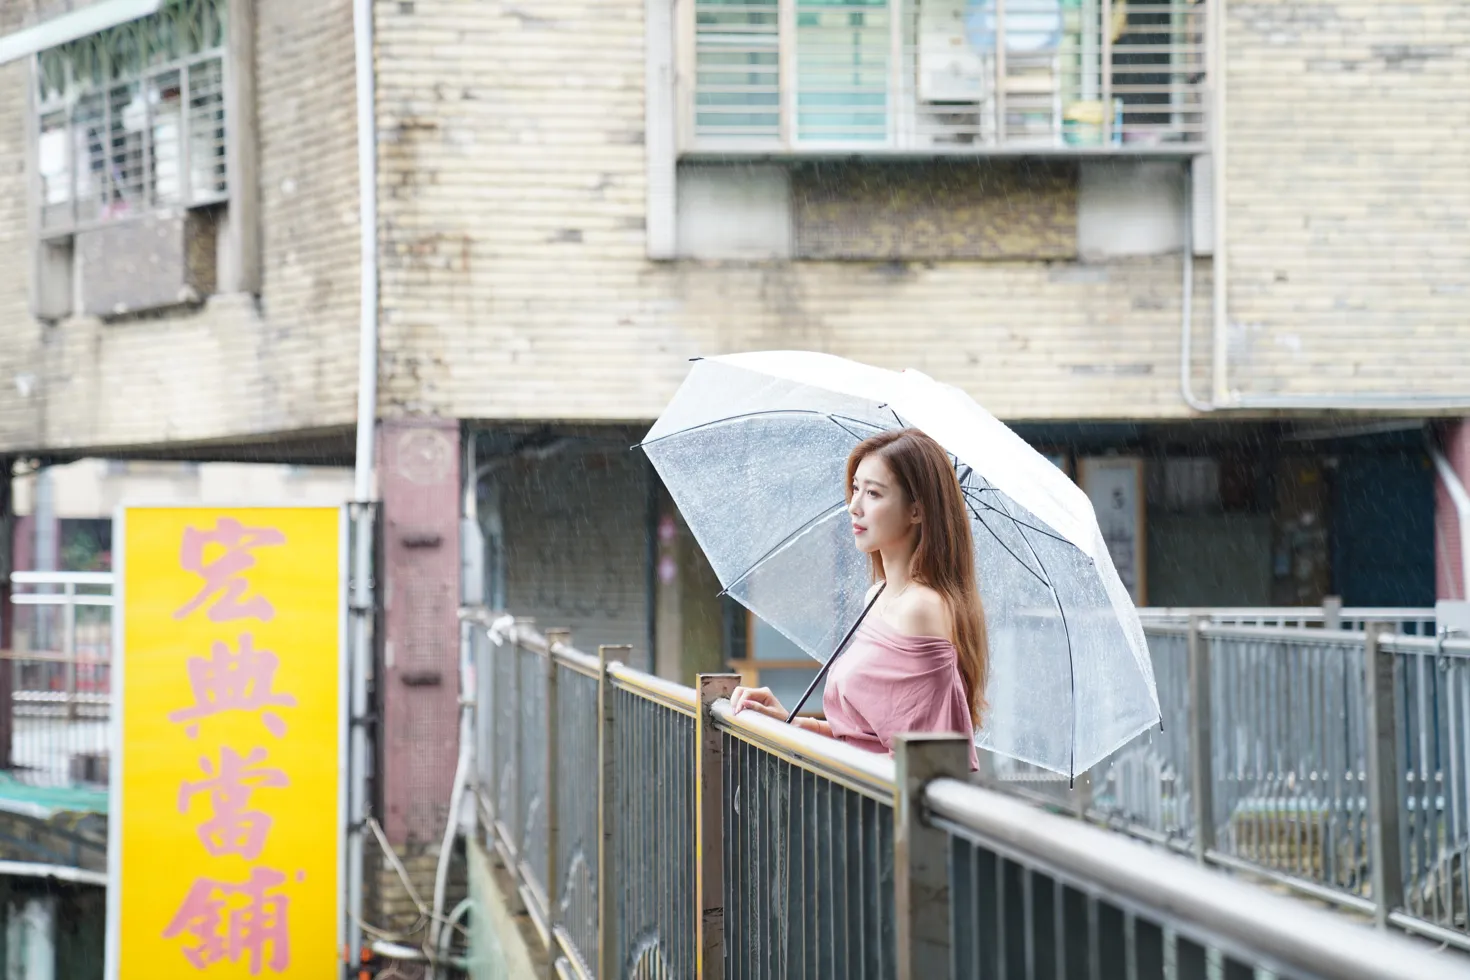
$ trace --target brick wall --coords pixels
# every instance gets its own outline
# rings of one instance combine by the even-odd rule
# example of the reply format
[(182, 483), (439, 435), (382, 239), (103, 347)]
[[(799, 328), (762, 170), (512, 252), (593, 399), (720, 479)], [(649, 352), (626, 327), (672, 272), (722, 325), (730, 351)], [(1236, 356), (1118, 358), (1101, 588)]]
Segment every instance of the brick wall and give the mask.
[(382, 669), (377, 676), (377, 694), (382, 714), (376, 776), (381, 784), (384, 829), (394, 845), (425, 845), (443, 838), (457, 757), (459, 726), (459, 631), (456, 612), (459, 602), (459, 430), (454, 423), (404, 421), (385, 423), (379, 430), (380, 461), (379, 477), (383, 506), (381, 594), (384, 628)]
[(1343, 391), (1470, 392), (1465, 375), (1470, 337), (1470, 133), (1461, 123), (1470, 111), (1470, 6), (1457, 0), (1404, 3), (1397, 0), (1271, 0), (1229, 4), (1229, 203), (1231, 334), (1234, 386), (1259, 392)]
[[(644, 22), (640, 0), (565, 0), (530, 7), (419, 0), (379, 4), (379, 77), (384, 146), (385, 342), (394, 350), (383, 385), (387, 411), (432, 408), (445, 414), (489, 418), (645, 418), (655, 415), (684, 374), (686, 356), (760, 347), (817, 347), (880, 364), (916, 366), (965, 387), (1005, 418), (1168, 418), (1188, 415), (1177, 390), (1182, 269), (1178, 255), (1094, 264), (989, 253), (986, 261), (911, 260), (896, 248), (885, 262), (650, 263), (644, 259)], [(1470, 232), (1470, 134), (1455, 122), (1470, 105), (1465, 6), (1451, 0), (1405, 5), (1385, 0), (1273, 3), (1230, 4), (1229, 223), (1232, 380), (1249, 392), (1461, 391)], [(1196, 391), (1210, 390), (1202, 367), (1211, 346), (1209, 262), (1200, 262), (1195, 285)]]
[[(894, 249), (880, 261), (650, 263), (645, 259), (644, 6), (639, 0), (556, 0), (531, 6), (383, 0), (377, 6), (384, 284), (383, 412), (494, 419), (648, 419), (660, 410), (693, 355), (762, 347), (817, 347), (880, 364), (915, 366), (963, 386), (1008, 419), (1185, 417), (1178, 389), (1181, 260), (1176, 254), (1084, 265), (1068, 257), (1064, 241), (1046, 261), (993, 248), (976, 258), (942, 261)], [(1248, 393), (1461, 392), (1470, 275), (1470, 131), (1460, 124), (1470, 93), (1470, 9), (1455, 0), (1403, 4), (1389, 0), (1275, 0), (1228, 5), (1228, 197), (1231, 384)], [(351, 24), (348, 5), (258, 0), (265, 289), (260, 307), (228, 297), (196, 315), (108, 324), (81, 320), (46, 329), (26, 316), (28, 237), (24, 227), (24, 67), (0, 68), (0, 248), (15, 259), (0, 275), (0, 448), (215, 438), (351, 422), (354, 390), (356, 281)], [(1195, 286), (1196, 386), (1203, 392), (1211, 339), (1208, 262), (1200, 261)], [(1045, 206), (1016, 209), (1056, 241)]]
[[(356, 164), (351, 5), (256, 0), (261, 203), (264, 244), (264, 287), (261, 297), (221, 296), (194, 313), (107, 323), (80, 317), (46, 327), (29, 317), (30, 233), (27, 226), (26, 111), (26, 63), (0, 67), (0, 250), (8, 259), (0, 273), (0, 449), (98, 446), (223, 438), (352, 423), (355, 409), (358, 289)], [(13, 29), (29, 13), (30, 3), (5, 3), (0, 14), (0, 29)]]

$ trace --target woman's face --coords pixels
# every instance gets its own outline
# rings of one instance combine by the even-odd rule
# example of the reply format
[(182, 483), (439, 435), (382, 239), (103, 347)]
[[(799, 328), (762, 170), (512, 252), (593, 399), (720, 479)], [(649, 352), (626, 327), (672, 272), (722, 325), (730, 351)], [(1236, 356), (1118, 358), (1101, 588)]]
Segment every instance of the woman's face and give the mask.
[(856, 545), (863, 553), (873, 553), (900, 543), (914, 533), (918, 523), (918, 508), (906, 498), (885, 461), (879, 455), (869, 455), (860, 462), (855, 472), (851, 498), (848, 509), (852, 522)]

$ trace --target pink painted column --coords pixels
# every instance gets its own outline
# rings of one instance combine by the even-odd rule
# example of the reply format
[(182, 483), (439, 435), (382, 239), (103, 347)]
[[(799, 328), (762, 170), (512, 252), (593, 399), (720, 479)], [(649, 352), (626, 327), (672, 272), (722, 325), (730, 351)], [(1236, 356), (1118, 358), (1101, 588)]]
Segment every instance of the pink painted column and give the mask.
[[(1436, 592), (1437, 598), (1463, 600), (1470, 596), (1470, 583), (1462, 581), (1461, 533), (1459, 517), (1452, 500), (1441, 479), (1436, 478)], [(1470, 489), (1470, 418), (1445, 424), (1441, 430), (1441, 443), (1445, 456), (1463, 483)]]
[(382, 502), (382, 571), (379, 582), (384, 605), (383, 671), (379, 685), (382, 722), (378, 773), (386, 833), (394, 846), (437, 845), (444, 832), (456, 760), (458, 733), (458, 650), (460, 429), (456, 420), (416, 418), (382, 422), (379, 431), (379, 489)]

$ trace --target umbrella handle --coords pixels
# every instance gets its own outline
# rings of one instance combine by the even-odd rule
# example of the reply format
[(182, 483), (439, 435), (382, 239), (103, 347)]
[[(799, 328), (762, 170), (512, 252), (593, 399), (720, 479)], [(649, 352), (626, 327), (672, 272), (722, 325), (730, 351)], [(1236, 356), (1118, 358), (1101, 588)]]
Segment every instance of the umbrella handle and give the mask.
[(789, 714), (786, 720), (788, 724), (792, 722), (815, 689), (822, 681), (837, 658), (846, 648), (856, 630), (886, 588), (886, 580), (879, 588), (842, 640), (830, 658), (826, 661)]

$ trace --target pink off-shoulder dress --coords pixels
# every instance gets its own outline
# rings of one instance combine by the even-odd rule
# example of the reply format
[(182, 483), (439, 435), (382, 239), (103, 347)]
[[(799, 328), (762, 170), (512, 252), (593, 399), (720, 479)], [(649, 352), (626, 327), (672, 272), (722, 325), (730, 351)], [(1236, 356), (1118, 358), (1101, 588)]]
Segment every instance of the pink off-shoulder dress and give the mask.
[(971, 719), (955, 647), (945, 638), (904, 635), (874, 615), (861, 622), (848, 647), (830, 669), (823, 698), (824, 713), (835, 739), (875, 753), (891, 753), (894, 735), (915, 732), (950, 732), (970, 736), (970, 769), (979, 769)]

